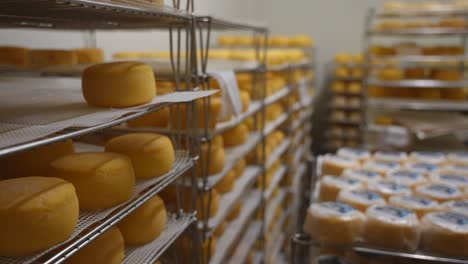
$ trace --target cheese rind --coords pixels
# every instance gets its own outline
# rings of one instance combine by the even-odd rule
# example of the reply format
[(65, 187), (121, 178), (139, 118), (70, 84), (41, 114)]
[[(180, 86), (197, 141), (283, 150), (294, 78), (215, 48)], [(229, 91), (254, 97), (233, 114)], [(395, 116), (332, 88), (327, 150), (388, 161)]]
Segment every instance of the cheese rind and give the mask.
[(61, 179), (46, 177), (25, 177), (0, 181), (0, 256), (18, 256), (29, 255), (41, 250), (44, 250), (65, 241), (73, 232), (77, 224), (79, 212), (78, 199), (72, 184)]
[(136, 119), (131, 120), (126, 123), (130, 127), (156, 127), (165, 128), (169, 125), (170, 115), (170, 111), (169, 107), (165, 107), (159, 110), (145, 115)]
[(87, 210), (110, 208), (126, 201), (130, 198), (134, 190), (135, 178), (132, 164), (129, 158), (120, 154), (104, 152), (84, 152), (67, 155), (53, 161), (49, 172), (49, 176), (61, 178), (70, 182), (74, 185), (79, 201), (80, 209)]
[(233, 188), (235, 184), (236, 177), (236, 173), (235, 170), (230, 170), (214, 187), (218, 192), (222, 194), (225, 193), (230, 192)]

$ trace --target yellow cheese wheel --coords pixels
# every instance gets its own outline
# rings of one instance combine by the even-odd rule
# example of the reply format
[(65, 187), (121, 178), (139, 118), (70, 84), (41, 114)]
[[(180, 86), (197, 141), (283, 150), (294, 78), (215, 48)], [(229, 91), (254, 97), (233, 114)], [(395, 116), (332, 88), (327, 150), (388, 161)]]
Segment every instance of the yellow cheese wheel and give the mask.
[(54, 66), (68, 66), (77, 65), (78, 61), (77, 55), (75, 51), (67, 50), (33, 50), (35, 49), (29, 51), (29, 66), (33, 68), (42, 68)]
[(238, 178), (242, 176), (245, 170), (246, 166), (246, 161), (245, 159), (241, 159), (234, 168), (236, 176), (236, 178)]
[(75, 51), (77, 55), (77, 62), (80, 64), (89, 64), (102, 63), (104, 60), (104, 53), (102, 49), (98, 48), (84, 48), (80, 49), (76, 49)]
[(230, 147), (237, 146), (243, 144), (247, 141), (249, 135), (249, 131), (248, 127), (244, 124), (243, 123), (223, 133), (222, 135), (224, 139), (224, 146), (226, 147)]
[(337, 198), (340, 191), (345, 190), (349, 190), (361, 188), (363, 187), (363, 183), (361, 181), (344, 176), (336, 176), (326, 175), (320, 180), (320, 184), (319, 201), (335, 201)]
[(218, 173), (222, 171), (224, 167), (225, 161), (225, 154), (224, 147), (219, 147), (212, 143), (210, 147), (208, 144), (202, 144), (200, 149), (201, 153), (200, 158), (200, 162), (198, 162), (197, 173), (198, 176), (201, 177)]
[(251, 103), (251, 98), (249, 93), (245, 91), (240, 91), (240, 95), (242, 104), (242, 112), (243, 112), (247, 111)]
[(170, 118), (170, 111), (169, 107), (165, 107), (159, 110), (145, 115), (136, 119), (127, 122), (127, 126), (135, 128), (144, 127), (154, 127), (165, 128), (168, 126)]
[(227, 215), (226, 220), (228, 221), (232, 221), (239, 217), (239, 214), (240, 216), (242, 210), (243, 204), (242, 200), (240, 200), (236, 202), (234, 206), (231, 210), (231, 212)]
[(48, 171), (50, 162), (60, 157), (74, 152), (73, 142), (70, 140), (55, 143), (14, 154), (0, 158), (0, 168), (1, 174), (0, 178), (9, 178), (24, 177), (34, 175), (46, 175)]
[(233, 188), (235, 184), (236, 177), (236, 173), (234, 169), (230, 171), (213, 187), (221, 194), (225, 193), (230, 192)]
[(0, 181), (0, 256), (17, 256), (28, 255), (48, 248), (65, 241), (72, 233), (76, 226), (79, 214), (78, 199), (72, 184), (61, 179), (45, 177), (25, 177)]
[(128, 200), (131, 196), (134, 190), (135, 178), (131, 160), (127, 157), (116, 153), (96, 152), (86, 152), (67, 155), (57, 159), (51, 163), (50, 176), (62, 178), (72, 183), (76, 190), (79, 201), (80, 209), (86, 210), (101, 209), (115, 206)]
[(113, 138), (107, 142), (105, 147), (106, 151), (118, 153), (128, 156), (131, 160), (135, 173), (136, 178), (141, 179), (147, 179), (161, 176), (169, 172), (173, 167), (175, 160), (175, 152), (171, 140), (166, 136), (154, 133), (132, 133)]
[(142, 245), (150, 242), (158, 237), (162, 233), (166, 226), (167, 220), (167, 214), (164, 202), (160, 197), (154, 196), (133, 212), (117, 224), (124, 238), (125, 244), (130, 245)]
[(117, 227), (112, 227), (88, 245), (80, 250), (64, 262), (67, 264), (121, 264), (125, 256), (124, 240), (121, 233)]
[(146, 64), (138, 62), (114, 62), (110, 63), (97, 64), (87, 68), (84, 70), (82, 80), (82, 88), (84, 97), (90, 105), (105, 107), (128, 107), (140, 105), (150, 102), (156, 95), (156, 86), (154, 74), (152, 68)]
[(280, 103), (276, 103), (271, 105), (266, 108), (266, 120), (269, 121), (273, 121), (280, 117), (284, 112), (284, 109)]
[(8, 65), (20, 67), (24, 67), (28, 66), (29, 60), (28, 54), (29, 50), (25, 48), (20, 47), (8, 46), (0, 46), (0, 65)]
[(215, 237), (219, 237), (222, 236), (227, 226), (227, 222), (225, 221), (223, 222), (222, 222), (214, 232), (213, 234)]
[(218, 44), (221, 46), (231, 46), (236, 44), (236, 37), (234, 36), (227, 35), (223, 35), (218, 38)]
[(404, 78), (404, 73), (402, 69), (394, 68), (385, 68), (381, 70), (380, 70), (378, 74), (379, 79), (384, 80), (392, 81), (396, 80), (400, 80)]
[(208, 192), (204, 192), (201, 194), (199, 194), (199, 198), (197, 202), (197, 209), (198, 217), (201, 219), (205, 219), (205, 217), (209, 218), (213, 217), (217, 214), (219, 207), (219, 202), (220, 196), (217, 190), (213, 189), (212, 190)]
[(199, 128), (205, 129), (205, 126), (209, 130), (213, 130), (216, 126), (218, 117), (221, 112), (222, 107), (221, 98), (217, 98), (211, 95), (210, 99), (210, 103), (208, 107), (209, 114), (206, 113), (205, 104), (208, 104), (208, 100), (205, 101), (202, 99), (197, 100), (196, 105), (196, 111), (198, 122), (198, 124), (193, 124), (193, 114), (190, 105), (188, 111), (186, 104), (179, 105), (178, 107), (173, 108), (174, 110), (171, 114), (171, 124), (173, 129), (182, 129), (193, 128), (194, 125)]
[(314, 45), (314, 41), (313, 38), (307, 35), (299, 34), (301, 35), (297, 35), (290, 38), (288, 42), (289, 44), (289, 46), (304, 47), (309, 47)]

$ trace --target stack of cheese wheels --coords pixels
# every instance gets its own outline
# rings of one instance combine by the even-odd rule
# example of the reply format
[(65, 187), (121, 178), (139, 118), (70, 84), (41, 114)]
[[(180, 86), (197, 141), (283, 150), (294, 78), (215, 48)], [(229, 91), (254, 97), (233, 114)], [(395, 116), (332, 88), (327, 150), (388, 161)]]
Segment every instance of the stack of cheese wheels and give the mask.
[(328, 175), (324, 176), (320, 182), (321, 186), (320, 185), (319, 201), (335, 201), (338, 195), (341, 190), (357, 189), (363, 187), (363, 184), (359, 180), (348, 178), (344, 176), (332, 176)]
[(425, 176), (421, 173), (409, 170), (396, 170), (391, 172), (386, 175), (386, 179), (390, 181), (396, 182), (398, 184), (404, 185), (410, 187), (414, 187), (418, 185), (422, 184), (426, 182), (426, 180)]
[(347, 204), (339, 202), (324, 202), (322, 203), (312, 204), (307, 211), (306, 219), (304, 225), (304, 230), (318, 241), (322, 245), (345, 246), (349, 246), (356, 242), (359, 238), (365, 217), (362, 213)]
[(17, 256), (30, 255), (39, 251), (47, 249), (66, 240), (73, 232), (77, 224), (79, 212), (78, 199), (72, 184), (59, 178), (45, 177), (25, 177), (0, 181), (0, 234), (0, 256)]

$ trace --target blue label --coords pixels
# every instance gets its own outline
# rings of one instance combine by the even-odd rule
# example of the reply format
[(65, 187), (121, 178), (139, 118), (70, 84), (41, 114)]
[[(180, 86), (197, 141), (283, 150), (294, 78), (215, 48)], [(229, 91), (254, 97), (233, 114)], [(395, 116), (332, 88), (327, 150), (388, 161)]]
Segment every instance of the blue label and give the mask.
[(375, 172), (370, 171), (366, 170), (355, 170), (353, 171), (357, 174), (359, 174), (363, 176), (369, 178), (375, 178), (379, 176), (380, 175)]
[(431, 200), (426, 198), (421, 197), (409, 196), (404, 196), (403, 195), (402, 200), (410, 202), (415, 202), (423, 205), (428, 206), (435, 203)]
[(382, 180), (379, 184), (386, 188), (390, 189), (394, 191), (403, 190), (408, 189), (408, 187), (392, 182), (383, 182)]
[(342, 182), (349, 183), (347, 184), (354, 185), (359, 183), (359, 181), (358, 180), (346, 178), (344, 177), (336, 177), (336, 179)]
[(371, 201), (381, 199), (381, 197), (378, 193), (366, 190), (354, 190), (350, 192), (357, 196)]
[(395, 168), (399, 166), (399, 163), (393, 162), (387, 162), (379, 161), (375, 161), (375, 165), (376, 164), (380, 166), (384, 166), (390, 168)]
[(468, 177), (463, 176), (459, 175), (448, 174), (445, 174), (440, 176), (440, 178), (444, 180), (457, 182), (464, 183), (468, 183)]
[(430, 172), (433, 171), (435, 171), (437, 168), (437, 166), (432, 164), (426, 163), (416, 163), (412, 165), (412, 168), (419, 169)]
[(397, 171), (390, 174), (395, 177), (407, 178), (416, 179), (420, 178), (420, 174), (415, 172), (407, 171)]
[(458, 201), (454, 203), (453, 206), (456, 207), (466, 209), (468, 210), (468, 201)]
[(420, 156), (425, 157), (435, 158), (435, 157), (439, 158), (443, 158), (444, 156), (444, 154), (440, 152), (415, 152), (415, 154)]
[(438, 218), (451, 223), (454, 224), (461, 226), (468, 225), (468, 217), (461, 214), (455, 213), (439, 213), (436, 215)]
[(341, 214), (346, 214), (350, 212), (355, 211), (355, 209), (351, 206), (345, 203), (341, 202), (327, 202), (319, 204), (323, 207), (328, 208), (340, 213)]
[(448, 194), (452, 194), (456, 193), (457, 190), (456, 189), (449, 186), (443, 185), (432, 185), (426, 188), (429, 190), (445, 193)]
[(409, 215), (413, 214), (413, 212), (407, 209), (397, 207), (389, 206), (379, 206), (374, 208), (380, 212), (384, 213), (388, 215), (396, 217), (403, 218)]

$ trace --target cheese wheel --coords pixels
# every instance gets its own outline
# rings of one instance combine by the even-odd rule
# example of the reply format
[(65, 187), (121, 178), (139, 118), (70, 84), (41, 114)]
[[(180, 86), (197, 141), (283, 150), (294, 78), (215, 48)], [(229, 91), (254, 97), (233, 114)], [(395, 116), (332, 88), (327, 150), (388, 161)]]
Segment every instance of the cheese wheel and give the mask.
[(230, 192), (234, 187), (236, 179), (236, 174), (235, 170), (230, 170), (214, 187), (218, 192), (222, 194), (225, 193)]
[(213, 217), (217, 214), (219, 207), (219, 202), (220, 196), (218, 192), (214, 189), (210, 190), (212, 191), (207, 192), (203, 192), (203, 193), (199, 195), (199, 199), (197, 201), (197, 211), (199, 219), (205, 219)]
[(468, 176), (466, 175), (461, 175), (446, 173), (437, 173), (439, 174), (435, 174), (431, 175), (431, 180), (436, 183), (438, 183), (450, 185), (459, 188), (464, 189), (462, 188), (468, 187)]
[(404, 167), (409, 170), (425, 174), (425, 175), (429, 175), (435, 173), (437, 173), (439, 170), (439, 166), (434, 164), (421, 162), (407, 162)]
[(431, 183), (418, 186), (415, 191), (418, 195), (432, 199), (442, 203), (450, 200), (463, 198), (464, 194), (457, 188), (449, 185), (437, 183)]
[(341, 148), (337, 151), (337, 155), (340, 156), (348, 157), (350, 158), (359, 160), (361, 162), (365, 161), (371, 157), (370, 152), (366, 150), (354, 148), (350, 148), (346, 147), (345, 148)]
[(70, 154), (74, 152), (74, 148), (72, 140), (67, 140), (60, 142), (54, 143), (40, 147), (34, 148), (33, 149), (17, 153), (0, 158), (0, 168), (1, 174), (0, 178), (11, 178), (24, 177), (34, 175), (47, 175), (50, 163), (54, 160), (62, 156)]
[(248, 127), (244, 124), (243, 123), (227, 131), (222, 134), (224, 141), (224, 146), (227, 147), (231, 147), (240, 145), (244, 144), (247, 140), (249, 135), (249, 131)]
[(347, 169), (343, 171), (342, 176), (345, 176), (350, 178), (359, 180), (365, 184), (369, 184), (370, 182), (374, 182), (380, 180), (382, 180), (382, 176), (380, 174), (373, 171), (361, 169)]
[(168, 127), (170, 118), (170, 111), (169, 107), (165, 107), (155, 112), (153, 112), (145, 115), (136, 119), (131, 120), (127, 122), (128, 126), (133, 128), (148, 127), (153, 127), (164, 128)]
[(418, 218), (414, 212), (400, 207), (390, 206), (375, 205), (370, 207), (366, 211), (367, 219), (364, 226), (363, 236), (364, 242), (374, 246), (398, 250), (405, 250), (412, 251), (417, 248), (420, 238), (420, 230)]
[(450, 165), (446, 166), (441, 169), (440, 173), (453, 174), (459, 175), (468, 176), (468, 166), (464, 165), (457, 165), (453, 164), (455, 165)]
[(426, 214), (432, 212), (439, 211), (440, 207), (438, 202), (434, 200), (420, 196), (412, 195), (397, 195), (389, 197), (389, 204), (398, 207), (404, 208), (415, 212), (418, 217), (421, 218)]
[(245, 159), (241, 159), (234, 168), (235, 173), (236, 177), (237, 178), (241, 177), (243, 174), (245, 170), (246, 166), (246, 161)]
[(373, 171), (382, 175), (384, 175), (388, 173), (393, 170), (396, 170), (401, 168), (400, 163), (396, 162), (386, 161), (374, 160), (370, 160), (366, 162), (365, 162), (362, 167), (367, 170)]
[(124, 240), (120, 231), (117, 227), (113, 227), (98, 237), (88, 245), (78, 251), (68, 259), (64, 262), (67, 264), (117, 264), (122, 263), (125, 256)]
[(385, 205), (386, 203), (385, 199), (377, 192), (365, 189), (350, 189), (346, 190), (341, 190), (337, 197), (337, 201), (341, 201), (350, 205), (362, 212), (364, 212), (372, 205)]
[(122, 154), (128, 156), (132, 162), (136, 178), (141, 179), (147, 179), (161, 176), (169, 172), (174, 165), (175, 159), (175, 152), (171, 140), (166, 136), (154, 133), (131, 133), (113, 138), (106, 143), (105, 150), (109, 152), (113, 152)]
[(387, 174), (386, 177), (387, 180), (392, 181), (405, 186), (412, 187), (422, 184), (426, 182), (426, 179), (423, 174), (418, 172), (407, 170), (396, 170)]
[(445, 203), (441, 205), (442, 210), (448, 211), (450, 212), (457, 213), (461, 214), (468, 215), (468, 200), (464, 199), (466, 200), (454, 201), (456, 200), (445, 202)]
[(291, 37), (288, 42), (290, 46), (305, 47), (309, 47), (314, 45), (314, 39), (307, 35), (298, 35)]
[(249, 93), (245, 91), (240, 91), (240, 96), (242, 104), (242, 112), (244, 112), (248, 110), (250, 106), (251, 102), (251, 98)]
[(126, 201), (130, 198), (134, 190), (135, 178), (131, 160), (125, 156), (116, 153), (96, 152), (84, 152), (67, 155), (57, 159), (51, 163), (51, 167), (49, 172), (49, 176), (62, 178), (70, 182), (74, 185), (79, 201), (80, 209), (87, 210), (110, 208)]
[(77, 56), (77, 60), (78, 64), (89, 64), (102, 63), (104, 60), (104, 53), (102, 49), (98, 48), (81, 48), (83, 49), (78, 49), (74, 50)]
[(215, 237), (219, 237), (223, 235), (224, 231), (225, 231), (228, 224), (227, 225), (227, 221), (225, 221), (221, 223), (213, 233), (214, 238)]
[(468, 166), (468, 152), (459, 152), (457, 153), (450, 153), (447, 157), (448, 162), (449, 162), (453, 164), (465, 166)]
[(320, 186), (319, 201), (335, 201), (338, 195), (341, 190), (355, 189), (362, 188), (363, 184), (358, 180), (349, 178), (342, 176), (335, 176), (325, 175), (320, 181)]
[(406, 160), (407, 158), (407, 154), (403, 152), (389, 151), (378, 151), (374, 154), (373, 158), (376, 160), (390, 162), (400, 162), (400, 163)]
[(432, 164), (439, 165), (446, 162), (446, 157), (444, 153), (438, 152), (412, 152), (409, 157), (409, 159), (415, 162), (419, 162)]
[(377, 192), (381, 195), (386, 199), (387, 199), (391, 196), (396, 195), (408, 195), (412, 194), (412, 189), (407, 186), (388, 180), (382, 180), (380, 181), (374, 182), (370, 184), (369, 185), (369, 189), (370, 189)]
[(321, 245), (342, 246), (349, 246), (354, 244), (358, 240), (361, 233), (362, 225), (365, 218), (363, 214), (349, 205), (341, 202), (325, 202), (323, 203), (312, 204), (308, 209), (304, 225), (304, 231), (316, 239)]
[(28, 55), (29, 50), (25, 48), (20, 47), (8, 46), (0, 46), (0, 65), (7, 65), (21, 67), (27, 67), (29, 62), (29, 58)]
[(29, 66), (32, 68), (44, 68), (54, 66), (68, 66), (77, 65), (78, 61), (77, 55), (75, 51), (65, 50), (45, 50), (33, 49), (29, 51)]
[(349, 169), (358, 168), (359, 166), (358, 162), (356, 160), (346, 157), (337, 156), (329, 155), (325, 155), (323, 158), (322, 168), (321, 175), (341, 175), (342, 173), (345, 169)]
[(426, 215), (422, 220), (423, 228), (423, 236), (421, 246), (426, 251), (449, 256), (468, 257), (468, 216), (460, 214), (454, 213), (435, 212)]
[(218, 173), (222, 171), (224, 167), (225, 161), (225, 152), (223, 147), (219, 147), (212, 143), (211, 146), (208, 144), (202, 144), (200, 151), (201, 153), (200, 158), (200, 162), (198, 162), (197, 170), (197, 174), (199, 177), (203, 177), (206, 175), (210, 175)]
[(45, 177), (25, 177), (0, 181), (0, 256), (18, 256), (29, 255), (41, 250), (45, 250), (55, 245), (65, 241), (73, 232), (77, 224), (79, 212), (78, 201), (74, 188), (72, 184), (61, 179)]
[(146, 64), (138, 62), (114, 62), (94, 65), (85, 69), (82, 78), (82, 89), (84, 97), (88, 104), (103, 107), (128, 107), (141, 105), (150, 102), (156, 95), (156, 86), (154, 74), (152, 68)]
[(166, 226), (167, 220), (167, 212), (163, 201), (159, 196), (154, 196), (117, 224), (123, 236), (126, 245), (142, 245), (150, 242), (158, 237), (162, 233)]
[(229, 214), (227, 215), (226, 220), (228, 221), (232, 221), (239, 217), (239, 216), (241, 213), (243, 207), (243, 203), (242, 200), (240, 200), (236, 202), (234, 206), (231, 210)]

